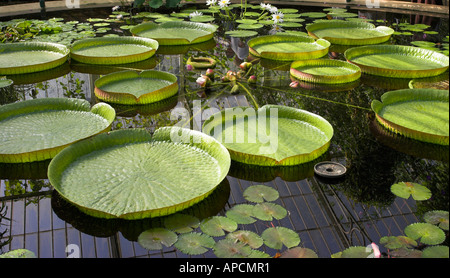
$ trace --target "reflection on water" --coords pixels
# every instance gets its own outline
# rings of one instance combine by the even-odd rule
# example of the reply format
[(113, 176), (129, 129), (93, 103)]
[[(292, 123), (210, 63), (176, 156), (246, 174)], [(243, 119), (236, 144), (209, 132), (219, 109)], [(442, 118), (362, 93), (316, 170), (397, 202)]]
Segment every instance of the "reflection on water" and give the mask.
[[(318, 86), (303, 82), (296, 88), (290, 88), (289, 64), (256, 59), (255, 64), (255, 73), (258, 77), (258, 83), (248, 92), (240, 92), (240, 96), (246, 96), (249, 105), (279, 104), (304, 109), (324, 117), (334, 127), (334, 135), (328, 152), (316, 161), (297, 167), (274, 168), (252, 167), (233, 162), (228, 177), (211, 196), (183, 213), (195, 215), (202, 219), (220, 213), (239, 202), (229, 196), (241, 194), (243, 189), (235, 184), (236, 179), (240, 185), (261, 183), (298, 182), (317, 181), (327, 195), (319, 201), (324, 203), (332, 190), (357, 207), (366, 205), (372, 208), (390, 209), (396, 198), (390, 191), (390, 186), (397, 181), (413, 181), (427, 185), (433, 192), (433, 200), (412, 205), (418, 214), (431, 209), (448, 209), (448, 150), (416, 142), (390, 133), (375, 123), (370, 108), (371, 100), (378, 99), (388, 90), (407, 88), (410, 80), (396, 80), (364, 75), (358, 82), (339, 86)], [(153, 69), (171, 72), (179, 77), (180, 92), (177, 96), (156, 104), (135, 107), (114, 105), (118, 114), (111, 129), (143, 127), (151, 131), (163, 126), (169, 126), (178, 123), (171, 116), (171, 111), (178, 107), (186, 108), (193, 115), (193, 101), (201, 101), (203, 110), (212, 107), (221, 109), (241, 105), (234, 96), (224, 91), (212, 88), (208, 93), (204, 91), (195, 83), (200, 71), (187, 71), (185, 62), (189, 56), (215, 56), (221, 61), (216, 69), (217, 76), (229, 70), (238, 70), (243, 57), (233, 51), (236, 47), (221, 29), (216, 39), (194, 47), (161, 47), (155, 57), (142, 62), (118, 67), (102, 67), (77, 64), (67, 64), (55, 69), (40, 73), (11, 77), (15, 83), (9, 90), (0, 92), (0, 105), (33, 98), (58, 97), (73, 97), (87, 99), (93, 105), (98, 102), (93, 93), (95, 80), (101, 75), (124, 69)], [(149, 219), (137, 221), (102, 220), (84, 215), (54, 192), (50, 195), (52, 210), (60, 219), (83, 233), (98, 237), (108, 237), (120, 232), (130, 241), (134, 241), (143, 230), (161, 225), (161, 219)], [(0, 199), (26, 193), (52, 190), (46, 178), (47, 161), (38, 163), (15, 165), (0, 164)], [(343, 178), (335, 180), (316, 178), (313, 169), (314, 164), (324, 160), (330, 160), (342, 163), (347, 167), (347, 173)], [(324, 213), (325, 208), (317, 207), (311, 211), (301, 210), (304, 218), (312, 217), (316, 214)], [(0, 236), (6, 238), (8, 233), (6, 216), (1, 216)], [(396, 43), (406, 44), (412, 39), (399, 35), (392, 40)], [(331, 56), (336, 59), (343, 59), (341, 49), (334, 49)], [(435, 77), (437, 81), (448, 80), (448, 72), (446, 76)], [(387, 20), (393, 20), (396, 15), (384, 14)], [(291, 219), (293, 225), (301, 220)], [(245, 43), (246, 39), (240, 39), (239, 43)], [(318, 190), (311, 195), (320, 195)], [(230, 188), (229, 180), (234, 182)], [(255, 59), (248, 56), (247, 60)], [(357, 214), (356, 209), (351, 213)]]

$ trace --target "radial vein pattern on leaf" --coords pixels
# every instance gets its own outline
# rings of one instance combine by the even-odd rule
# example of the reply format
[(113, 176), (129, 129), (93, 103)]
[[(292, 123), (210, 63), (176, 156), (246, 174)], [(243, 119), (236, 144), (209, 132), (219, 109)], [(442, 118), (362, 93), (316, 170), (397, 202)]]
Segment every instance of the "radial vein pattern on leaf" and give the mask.
[(61, 146), (68, 144), (80, 139), (85, 138), (101, 131), (107, 128), (109, 124), (107, 120), (99, 115), (83, 111), (68, 111), (50, 111), (38, 112), (11, 117), (0, 122), (0, 142), (0, 153), (21, 153)]
[(93, 152), (79, 158), (64, 171), (62, 179), (64, 186), (64, 195), (78, 205), (110, 213), (117, 216), (128, 213), (145, 210), (149, 210), (176, 205), (190, 200), (205, 194), (214, 188), (219, 182), (220, 169), (217, 161), (204, 151), (181, 144), (165, 142), (152, 142), (122, 145)]

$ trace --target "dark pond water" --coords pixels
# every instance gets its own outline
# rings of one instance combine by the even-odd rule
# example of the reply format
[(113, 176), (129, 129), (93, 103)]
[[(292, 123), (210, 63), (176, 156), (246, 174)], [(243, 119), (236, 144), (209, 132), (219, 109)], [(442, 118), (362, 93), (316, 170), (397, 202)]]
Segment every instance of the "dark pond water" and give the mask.
[[(305, 83), (296, 88), (290, 88), (291, 79), (286, 64), (263, 61), (256, 63), (257, 84), (248, 91), (229, 94), (230, 88), (217, 86), (205, 92), (195, 81), (202, 72), (185, 68), (189, 56), (216, 56), (220, 62), (215, 70), (218, 76), (230, 70), (237, 71), (241, 62), (250, 58), (246, 44), (247, 38), (231, 38), (224, 33), (235, 28), (236, 22), (220, 23), (220, 27), (213, 41), (191, 48), (161, 48), (156, 56), (145, 62), (124, 67), (100, 67), (72, 64), (67, 64), (44, 73), (10, 77), (16, 84), (0, 93), (0, 105), (35, 98), (60, 97), (84, 98), (94, 104), (98, 101), (93, 93), (95, 80), (101, 75), (126, 68), (155, 69), (177, 74), (180, 87), (178, 96), (154, 105), (131, 107), (115, 106), (117, 115), (111, 129), (144, 128), (152, 132), (160, 127), (175, 125), (179, 120), (170, 113), (178, 106), (192, 111), (200, 103), (202, 111), (212, 107), (222, 109), (235, 106), (261, 107), (266, 104), (277, 104), (304, 109), (327, 119), (335, 130), (329, 151), (316, 161), (287, 171), (249, 167), (234, 162), (227, 178), (209, 198), (185, 212), (202, 218), (215, 215), (223, 215), (235, 205), (247, 202), (241, 193), (251, 185), (264, 184), (274, 188), (281, 194), (276, 203), (287, 209), (289, 215), (281, 220), (261, 221), (239, 227), (260, 233), (269, 226), (282, 226), (296, 231), (301, 239), (300, 246), (312, 249), (323, 259), (352, 246), (365, 246), (373, 242), (378, 244), (380, 237), (403, 235), (404, 228), (412, 223), (421, 221), (424, 213), (431, 210), (448, 210), (448, 149), (403, 138), (386, 131), (375, 122), (369, 104), (387, 91), (408, 87), (410, 80), (399, 80), (363, 75), (360, 81), (343, 86), (315, 86)], [(140, 221), (101, 220), (86, 216), (64, 201), (55, 193), (46, 177), (47, 162), (16, 165), (0, 164), (0, 196), (1, 200), (0, 253), (19, 248), (28, 248), (40, 257), (65, 257), (72, 254), (89, 257), (189, 257), (172, 246), (161, 251), (148, 251), (137, 243), (137, 236), (143, 231), (161, 224), (162, 219), (148, 219)], [(395, 34), (390, 43), (408, 45), (413, 41), (422, 40), (438, 43), (437, 47), (448, 46), (448, 18), (392, 13), (372, 9), (359, 11), (347, 9), (361, 18), (367, 18), (377, 25), (399, 26), (392, 23), (427, 24), (429, 33), (421, 31), (396, 30), (412, 34)], [(90, 18), (108, 18), (112, 11), (108, 8), (99, 10), (77, 10), (66, 13), (46, 14), (46, 18), (64, 18), (63, 22), (78, 21), (86, 24), (85, 30), (94, 30), (97, 36), (108, 34), (130, 35), (127, 26), (140, 22), (141, 18), (115, 22), (94, 26), (98, 21), (85, 21)], [(390, 185), (402, 181), (416, 182), (429, 188), (433, 194), (430, 200), (417, 202), (412, 199), (401, 199), (390, 192)], [(333, 180), (320, 178), (314, 175), (313, 164), (323, 160), (336, 161), (348, 167), (344, 178)], [(305, 31), (304, 26), (316, 19), (303, 17), (302, 25), (294, 27), (281, 27), (283, 31)], [(329, 57), (344, 60), (343, 49), (330, 48)], [(444, 86), (448, 83), (448, 73), (428, 81)], [(298, 12), (321, 12), (324, 7), (301, 7)], [(204, 118), (192, 117), (191, 128), (199, 128)], [(257, 30), (261, 35), (276, 32), (272, 25)], [(261, 247), (272, 257), (282, 250)], [(195, 257), (216, 257), (212, 251)], [(41, 19), (39, 15), (29, 15), (25, 18)], [(98, 32), (98, 28), (109, 28)], [(113, 19), (120, 14), (109, 17)]]

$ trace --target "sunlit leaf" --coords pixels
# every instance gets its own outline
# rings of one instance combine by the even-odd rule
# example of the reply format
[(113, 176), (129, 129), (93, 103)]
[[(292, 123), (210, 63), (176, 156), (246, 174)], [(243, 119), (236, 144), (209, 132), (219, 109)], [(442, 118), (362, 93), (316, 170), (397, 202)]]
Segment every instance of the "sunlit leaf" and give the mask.
[(252, 252), (252, 249), (247, 245), (239, 241), (237, 241), (233, 239), (226, 238), (217, 242), (214, 246), (214, 253), (217, 257), (222, 258), (245, 258), (249, 256)]
[(407, 199), (412, 195), (413, 199), (418, 201), (425, 200), (429, 199), (431, 196), (431, 191), (426, 187), (422, 185), (416, 183), (408, 182), (398, 182), (400, 183), (393, 184), (391, 187), (391, 192), (397, 196), (402, 198)]
[(163, 245), (167, 247), (171, 246), (177, 241), (178, 237), (175, 232), (162, 228), (152, 228), (141, 233), (138, 238), (138, 243), (143, 247), (149, 250), (159, 250), (163, 248)]
[(260, 203), (267, 201), (268, 202), (274, 201), (278, 199), (279, 195), (278, 191), (271, 187), (264, 185), (253, 185), (244, 190), (243, 195), (245, 199), (251, 202)]
[(178, 241), (174, 245), (177, 249), (186, 254), (191, 255), (200, 255), (210, 250), (208, 249), (214, 248), (215, 242), (213, 238), (205, 234), (194, 232), (191, 233), (186, 233), (179, 236)]
[(269, 247), (274, 249), (279, 250), (284, 246), (288, 247), (286, 248), (291, 248), (296, 246), (300, 243), (300, 239), (298, 234), (294, 231), (290, 229), (283, 227), (270, 227), (263, 231), (261, 236), (264, 240), (264, 244)]
[(254, 206), (252, 211), (254, 216), (260, 220), (269, 221), (273, 220), (273, 218), (278, 219), (278, 220), (284, 218), (287, 214), (287, 213), (286, 209), (279, 205), (278, 204), (265, 202), (266, 203), (260, 203)]
[(251, 231), (245, 230), (239, 230), (234, 232), (227, 234), (226, 238), (237, 240), (245, 244), (250, 246), (250, 247), (255, 249), (260, 247), (263, 243), (264, 242), (262, 238), (257, 234)]
[(436, 245), (442, 243), (445, 239), (445, 234), (442, 229), (434, 225), (427, 223), (414, 223), (407, 226), (404, 231), (407, 236), (415, 240), (420, 240), (421, 243), (431, 245)]
[(253, 205), (245, 204), (240, 204), (233, 206), (231, 209), (226, 212), (226, 216), (234, 221), (239, 224), (249, 224), (254, 223), (257, 219), (254, 218), (253, 213)]
[(203, 220), (200, 224), (200, 229), (206, 234), (212, 236), (221, 236), (225, 235), (225, 231), (230, 232), (234, 232), (237, 228), (237, 223), (233, 220), (223, 216), (214, 216)]
[(0, 258), (36, 258), (36, 255), (32, 251), (25, 249), (15, 249), (17, 250), (12, 250), (3, 254), (0, 255)]

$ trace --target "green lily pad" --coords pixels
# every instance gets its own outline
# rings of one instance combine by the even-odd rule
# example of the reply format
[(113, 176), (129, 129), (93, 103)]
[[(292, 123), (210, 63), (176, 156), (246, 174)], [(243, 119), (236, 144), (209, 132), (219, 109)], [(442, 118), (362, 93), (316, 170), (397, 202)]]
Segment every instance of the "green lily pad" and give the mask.
[(210, 236), (216, 237), (225, 235), (225, 231), (228, 232), (232, 232), (236, 230), (237, 228), (237, 223), (233, 220), (223, 216), (214, 216), (203, 220), (200, 224), (200, 228), (202, 232)]
[(327, 14), (326, 13), (318, 12), (304, 12), (306, 13), (301, 13), (302, 18), (303, 17), (316, 18), (322, 18), (327, 16)]
[(372, 109), (376, 114), (376, 118), (379, 123), (386, 128), (392, 131), (413, 139), (429, 143), (444, 145), (449, 145), (449, 95), (447, 90), (429, 89), (405, 89), (387, 92), (381, 96), (381, 102), (377, 100), (373, 100), (371, 105)]
[(178, 214), (171, 215), (164, 219), (164, 226), (168, 229), (174, 231), (178, 233), (186, 233), (191, 232), (195, 229), (199, 227), (200, 223), (200, 221), (197, 217), (180, 213), (176, 213)]
[(96, 136), (89, 140), (80, 141), (59, 153), (50, 163), (48, 173), (49, 180), (56, 190), (68, 201), (76, 206), (83, 212), (94, 217), (109, 218), (138, 219), (169, 215), (192, 206), (210, 195), (227, 175), (230, 165), (230, 158), (228, 152), (219, 142), (200, 132), (175, 126), (159, 128), (152, 136), (144, 129), (130, 129), (118, 130)]
[(264, 202), (265, 203), (260, 203), (256, 204), (253, 208), (252, 213), (255, 217), (261, 220), (267, 221), (271, 221), (275, 218), (276, 219), (281, 219), (285, 217), (286, 217), (287, 213), (286, 209), (279, 205), (274, 203)]
[(225, 35), (228, 35), (232, 37), (250, 37), (258, 35), (258, 32), (249, 30), (232, 30), (234, 31), (229, 31), (225, 32)]
[(256, 24), (240, 24), (236, 27), (239, 29), (251, 29), (249, 30), (255, 29), (259, 29), (263, 27), (265, 25), (258, 23), (254, 23)]
[(334, 130), (327, 121), (318, 115), (302, 110), (284, 106), (272, 105), (265, 105), (256, 112), (253, 108), (243, 107), (237, 107), (225, 110), (215, 114), (205, 121), (203, 125), (203, 132), (217, 139), (228, 149), (233, 160), (246, 164), (265, 166), (280, 166), (297, 165), (311, 161), (323, 154), (328, 148)]
[(201, 15), (203, 16), (199, 16), (191, 17), (190, 20), (192, 22), (211, 22), (215, 20), (216, 19), (212, 16), (206, 15)]
[(444, 230), (449, 230), (449, 213), (448, 211), (438, 210), (432, 210), (434, 211), (429, 211), (424, 214), (424, 218), (425, 222), (435, 225), (439, 225), (437, 226)]
[(420, 201), (427, 200), (432, 197), (431, 196), (431, 191), (426, 187), (422, 185), (416, 183), (408, 182), (398, 182), (400, 183), (393, 184), (391, 187), (391, 192), (397, 196), (401, 197), (402, 198), (407, 199), (412, 195), (413, 199), (416, 200)]
[(47, 70), (57, 67), (65, 63), (68, 59), (70, 51), (65, 45), (47, 42), (20, 42), (18, 43), (14, 43), (0, 44), (0, 75), (9, 75), (29, 73)]
[(266, 59), (290, 61), (321, 58), (327, 54), (330, 46), (328, 41), (321, 39), (316, 40), (310, 37), (282, 35), (284, 36), (274, 35), (267, 35), (263, 36), (260, 36), (253, 38), (248, 41), (249, 51), (252, 55)]
[(230, 219), (234, 220), (237, 224), (250, 224), (255, 223), (257, 219), (254, 217), (253, 212), (253, 205), (245, 204), (237, 204), (239, 205), (234, 205), (231, 209), (226, 212), (226, 216)]
[(226, 238), (218, 241), (214, 246), (214, 254), (219, 258), (245, 258), (249, 257), (252, 252), (252, 249), (247, 245), (239, 241), (237, 241), (233, 239)]
[(325, 20), (323, 21), (318, 21), (305, 27), (308, 33), (308, 34), (317, 39), (320, 38), (327, 40), (332, 44), (347, 45), (358, 45), (379, 44), (388, 41), (395, 30), (385, 26), (380, 26), (376, 27), (373, 24), (364, 22), (345, 21), (339, 20)]
[(281, 250), (284, 245), (288, 248), (291, 248), (296, 246), (300, 243), (300, 239), (298, 234), (294, 231), (290, 229), (283, 227), (270, 227), (263, 231), (261, 236), (264, 240), (264, 244), (269, 247), (277, 250)]
[(9, 79), (8, 79), (5, 77), (0, 77), (0, 89), (3, 88), (7, 87), (13, 84), (14, 82), (13, 80)]
[(154, 55), (159, 46), (158, 42), (152, 39), (135, 37), (122, 36), (120, 37), (105, 37), (89, 38), (77, 41), (71, 46), (71, 59), (75, 60), (82, 63), (91, 64), (105, 64), (109, 65), (114, 64), (120, 64), (131, 63), (146, 60)]
[(137, 240), (140, 245), (146, 249), (151, 250), (161, 250), (163, 246), (169, 247), (173, 245), (177, 241), (178, 237), (175, 232), (162, 228), (153, 228), (143, 232), (139, 235)]
[(445, 239), (445, 234), (442, 229), (434, 225), (427, 223), (414, 223), (407, 226), (404, 231), (407, 236), (414, 240), (420, 240), (421, 243), (431, 245), (437, 245), (442, 243)]
[(408, 237), (402, 236), (387, 236), (380, 238), (380, 244), (389, 249), (410, 248), (417, 247), (417, 242), (414, 240)]
[(318, 258), (318, 255), (312, 250), (308, 248), (299, 247), (295, 247), (285, 251), (281, 254), (280, 258)]
[(177, 249), (186, 254), (191, 255), (199, 255), (205, 253), (214, 247), (216, 243), (213, 238), (205, 234), (194, 232), (186, 233), (179, 236), (178, 241), (174, 245)]
[(251, 202), (260, 203), (267, 201), (268, 202), (274, 201), (278, 199), (279, 195), (278, 191), (271, 187), (264, 185), (253, 185), (244, 190), (243, 195), (245, 199)]
[(372, 249), (362, 246), (353, 246), (348, 248), (341, 252), (336, 253), (332, 255), (332, 258), (367, 258), (373, 253)]
[(422, 253), (422, 258), (449, 258), (449, 247), (447, 246), (431, 246), (426, 248), (425, 248)]
[(180, 45), (193, 44), (207, 41), (211, 39), (218, 27), (217, 25), (195, 22), (178, 21), (174, 22), (165, 22), (160, 24), (156, 24), (152, 22), (143, 23), (136, 26), (130, 30), (133, 35), (150, 38), (158, 41), (160, 45)]
[(110, 103), (130, 105), (145, 104), (155, 103), (171, 97), (178, 93), (178, 88), (177, 77), (171, 73), (154, 70), (148, 70), (140, 72), (140, 73), (130, 70), (111, 73), (101, 77), (95, 81), (95, 87), (94, 91), (97, 98)]
[(36, 258), (36, 255), (32, 251), (25, 249), (15, 249), (17, 250), (12, 250), (7, 252), (3, 254), (0, 254), (0, 258)]
[(227, 234), (226, 238), (232, 239), (233, 240), (238, 241), (251, 247), (252, 248), (256, 249), (260, 247), (261, 247), (264, 242), (264, 241), (259, 235), (254, 232), (245, 230), (240, 230)]
[(2, 143), (0, 146), (0, 162), (9, 163), (21, 163), (46, 160), (52, 158), (63, 149), (69, 145), (97, 134), (108, 130), (115, 118), (115, 112), (113, 108), (107, 104), (103, 103), (96, 104), (91, 108), (90, 104), (87, 100), (78, 99), (56, 98), (44, 98), (42, 99), (35, 99), (4, 105), (0, 107), (0, 139)]
[(344, 55), (347, 61), (355, 64), (360, 67), (362, 72), (373, 75), (383, 76), (391, 78), (422, 78), (440, 75), (448, 69), (449, 65), (449, 57), (435, 51), (411, 46), (399, 45), (372, 45), (368, 46), (362, 46), (351, 48), (345, 51)]
[(327, 59), (317, 59), (313, 60), (308, 60), (294, 61), (291, 65), (290, 70), (290, 74), (297, 79), (307, 82), (313, 83), (328, 84), (348, 83), (353, 82), (359, 79), (361, 75), (361, 71), (359, 67), (344, 61)]

